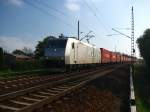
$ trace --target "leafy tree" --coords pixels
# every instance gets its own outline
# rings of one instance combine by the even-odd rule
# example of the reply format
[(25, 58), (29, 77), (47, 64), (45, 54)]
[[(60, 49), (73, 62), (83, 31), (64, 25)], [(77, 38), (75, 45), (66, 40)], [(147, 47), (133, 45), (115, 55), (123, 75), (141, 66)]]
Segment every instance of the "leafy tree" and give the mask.
[(137, 39), (137, 43), (140, 51), (140, 54), (144, 59), (146, 63), (146, 64), (150, 66), (150, 29), (147, 29), (142, 36), (141, 36)]
[(24, 55), (29, 56), (33, 56), (33, 52), (31, 48), (24, 47), (22, 50), (18, 49), (17, 49), (12, 52), (13, 54)]
[(53, 39), (57, 37), (51, 36), (47, 36), (49, 37), (45, 37), (42, 41), (39, 41), (36, 47), (35, 54), (36, 57), (39, 58), (44, 56), (44, 50), (48, 44), (49, 39)]
[(11, 53), (21, 55), (25, 55), (25, 53), (21, 50), (17, 49), (15, 50)]
[(23, 51), (25, 55), (29, 56), (33, 56), (33, 50), (30, 48), (25, 47), (21, 50)]
[(0, 46), (0, 68), (2, 68), (4, 63), (4, 53), (2, 48)]

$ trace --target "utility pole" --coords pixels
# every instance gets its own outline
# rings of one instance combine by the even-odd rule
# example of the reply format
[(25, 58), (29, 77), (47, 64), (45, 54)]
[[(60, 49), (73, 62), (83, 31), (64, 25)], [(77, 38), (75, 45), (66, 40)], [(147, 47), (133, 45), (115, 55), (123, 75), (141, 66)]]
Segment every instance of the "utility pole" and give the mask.
[(80, 40), (80, 35), (79, 32), (80, 34), (79, 23), (79, 19), (78, 21), (78, 40)]
[[(130, 38), (131, 39), (131, 63), (133, 63), (134, 62), (134, 53), (135, 53), (135, 48), (134, 48), (134, 10), (133, 10), (133, 5), (131, 10), (131, 37), (113, 28), (112, 28), (112, 30), (126, 37)], [(112, 35), (108, 35), (108, 36), (112, 36)], [(114, 34), (113, 34), (114, 35)]]
[(134, 57), (135, 50), (134, 47), (134, 10), (132, 5), (131, 14), (131, 57), (132, 55), (131, 60), (130, 75), (130, 92), (131, 90), (130, 95), (130, 103), (131, 101), (130, 106), (130, 111), (132, 112), (136, 112), (136, 104), (134, 103), (136, 103), (135, 99), (134, 86), (133, 80), (134, 70), (134, 60), (135, 62)]
[(132, 56), (131, 60), (133, 63), (134, 59), (134, 57), (133, 59), (135, 51), (134, 46), (134, 12), (133, 7), (132, 5), (131, 14), (131, 56)]

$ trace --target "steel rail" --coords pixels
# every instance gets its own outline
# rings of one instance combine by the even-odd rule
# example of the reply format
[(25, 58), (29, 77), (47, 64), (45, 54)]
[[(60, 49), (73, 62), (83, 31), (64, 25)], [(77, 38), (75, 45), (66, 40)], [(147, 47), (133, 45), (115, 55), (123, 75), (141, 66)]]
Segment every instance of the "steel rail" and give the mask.
[[(79, 71), (70, 73), (57, 74), (47, 75), (43, 76), (45, 75), (37, 76), (31, 76), (25, 77), (27, 76), (19, 78), (17, 76), (16, 80), (15, 78), (11, 80), (12, 79), (6, 79), (8, 80), (2, 81), (0, 79), (0, 95), (6, 94), (17, 91), (25, 89), (39, 85), (49, 82), (53, 82), (53, 81), (62, 79), (66, 77), (72, 77), (70, 76), (75, 75), (81, 73), (89, 72), (91, 70), (81, 70), (83, 71)], [(95, 68), (95, 70), (98, 69), (102, 69), (106, 67), (102, 66), (101, 68)], [(93, 70), (92, 68), (91, 71)]]
[[(38, 106), (38, 108), (50, 103), (55, 100), (81, 87), (92, 80), (93, 80), (99, 77), (107, 74), (112, 72), (117, 69), (125, 65), (120, 66), (120, 65), (114, 68), (106, 68), (100, 71), (101, 70), (92, 71), (87, 73), (74, 76), (67, 78), (51, 83), (47, 83), (39, 86), (33, 87), (19, 91), (18, 91), (3, 95), (0, 96), (0, 111), (5, 112), (7, 112), (7, 110), (11, 111), (20, 112), (29, 112), (37, 108)], [(19, 101), (17, 100), (20, 99)], [(30, 100), (30, 104), (29, 102)], [(31, 102), (32, 100), (32, 104)], [(19, 104), (19, 108), (18, 106)]]
[[(12, 92), (14, 91), (15, 93), (15, 91), (27, 88), (31, 87), (29, 86), (40, 85), (42, 83), (44, 83), (56, 80), (69, 76), (77, 74), (78, 72), (74, 73), (64, 74), (57, 74), (47, 75), (43, 76), (45, 75), (39, 76), (30, 76), (26, 77), (26, 76), (21, 78), (19, 77), (18, 79), (18, 76), (15, 80), (15, 78), (11, 80), (11, 79), (0, 80), (0, 95)], [(85, 72), (87, 71), (83, 71), (80, 73)]]
[[(48, 86), (54, 86), (58, 84), (60, 84), (64, 82), (72, 79), (73, 80), (76, 78), (86, 77), (84, 76), (87, 75), (94, 73), (93, 72), (93, 71), (89, 72), (87, 73), (89, 74), (85, 73), (81, 75), (80, 73), (80, 75), (76, 75), (70, 76), (60, 80), (52, 82), (50, 82), (40, 85), (32, 87), (17, 91), (5, 94), (1, 95), (0, 96), (0, 101), (1, 101), (5, 100), (9, 98), (9, 99), (20, 95), (27, 94), (28, 92), (32, 92), (40, 89), (45, 88)], [(95, 73), (100, 71), (98, 70), (96, 71), (94, 71)], [(102, 70), (104, 70), (103, 68)]]

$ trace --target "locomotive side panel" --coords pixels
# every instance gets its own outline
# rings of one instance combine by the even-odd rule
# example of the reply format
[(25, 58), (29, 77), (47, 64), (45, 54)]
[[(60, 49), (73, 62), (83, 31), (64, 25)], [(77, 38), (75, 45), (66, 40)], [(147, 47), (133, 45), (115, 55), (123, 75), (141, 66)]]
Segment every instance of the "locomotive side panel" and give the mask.
[(99, 49), (98, 49), (95, 47), (89, 44), (85, 43), (79, 41), (77, 44), (77, 51), (76, 49), (77, 57), (77, 64), (90, 64), (99, 63), (100, 59)]
[(68, 65), (72, 64), (76, 64), (77, 60), (77, 52), (76, 54), (77, 50), (77, 44), (79, 42), (75, 39), (69, 38), (66, 46), (65, 57), (65, 64)]
[(69, 65), (80, 64), (86, 64), (99, 63), (100, 61), (100, 57), (101, 57), (99, 52), (100, 52), (98, 48), (92, 46), (92, 45), (85, 43), (82, 42), (78, 40), (71, 38), (69, 38), (66, 46), (65, 57), (65, 64)]
[(82, 43), (78, 43), (78, 52), (77, 50), (78, 54), (78, 64), (87, 64), (92, 63), (92, 47), (86, 45)]
[(101, 52), (99, 48), (94, 47), (94, 51), (93, 49), (94, 53), (92, 54), (94, 54), (93, 61), (94, 59), (93, 63), (95, 63), (100, 64), (101, 62)]

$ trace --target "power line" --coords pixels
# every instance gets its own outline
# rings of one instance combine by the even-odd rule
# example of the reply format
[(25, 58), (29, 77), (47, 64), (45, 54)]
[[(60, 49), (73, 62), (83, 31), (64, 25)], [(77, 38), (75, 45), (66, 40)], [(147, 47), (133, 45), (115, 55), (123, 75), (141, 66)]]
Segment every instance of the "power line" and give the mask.
[(67, 26), (73, 29), (77, 29), (72, 25), (70, 24), (65, 22), (65, 21), (58, 17), (52, 14), (41, 8), (36, 5), (33, 4), (33, 3), (26, 0), (24, 0), (25, 3), (38, 10), (45, 14), (54, 18), (58, 20), (59, 21), (60, 21)]
[(132, 6), (136, 5), (135, 4), (135, 0), (129, 0), (129, 4)]
[[(99, 14), (101, 18), (103, 18), (102, 14), (98, 8), (96, 7), (95, 3), (91, 0), (90, 0), (93, 5), (93, 6), (95, 9)], [(105, 23), (104, 26), (106, 24), (107, 27), (111, 29), (110, 25)]]
[(96, 18), (101, 24), (106, 31), (109, 32), (107, 28), (105, 26), (101, 20), (97, 15), (96, 13), (89, 5), (85, 0), (82, 1), (85, 3), (85, 4), (89, 9)]
[(124, 30), (131, 30), (131, 28), (127, 27), (122, 28), (124, 27), (114, 27), (115, 29)]
[[(64, 13), (64, 12), (61, 11), (50, 6), (51, 6), (42, 1), (42, 2), (39, 2), (43, 4), (44, 6), (46, 6), (47, 8), (51, 9), (59, 13), (66, 17), (67, 19), (69, 16)], [(85, 23), (80, 20), (80, 22), (86, 29), (90, 30), (89, 27), (86, 24), (84, 24)], [(76, 20), (76, 21), (79, 20), (76, 18), (74, 20)], [(72, 18), (73, 19), (73, 18)]]
[(66, 17), (68, 17), (65, 13), (51, 6), (46, 3), (47, 2), (41, 1), (41, 2), (37, 0), (37, 2), (38, 2), (44, 6), (52, 10), (53, 10), (58, 13)]
[[(59, 18), (56, 16), (43, 9), (36, 5), (31, 2), (30, 2), (26, 0), (25, 2), (24, 0), (25, 3), (38, 10), (47, 15), (55, 18), (63, 23), (69, 27), (70, 27), (76, 30), (76, 27), (75, 27), (70, 24), (65, 22), (65, 21), (60, 18)], [(41, 4), (39, 5), (42, 5), (48, 8), (53, 10), (58, 13), (59, 13), (67, 18), (70, 16), (67, 15), (63, 12), (57, 9), (52, 7), (44, 2), (43, 1), (41, 2), (37, 1)], [(92, 30), (86, 25), (88, 24), (86, 24), (81, 21), (81, 23), (84, 27), (85, 28), (89, 30)]]
[[(38, 1), (39, 3), (45, 7), (47, 7), (49, 9), (53, 10), (58, 13), (62, 15), (67, 18), (71, 18), (69, 16), (62, 11), (58, 10), (59, 9), (54, 8), (46, 3), (47, 2), (41, 1), (42, 2)], [(90, 30), (88, 26), (81, 21), (80, 23), (84, 26), (84, 28), (88, 29), (89, 30)], [(77, 20), (75, 21), (79, 20), (77, 18), (73, 19), (72, 17), (72, 20)]]

